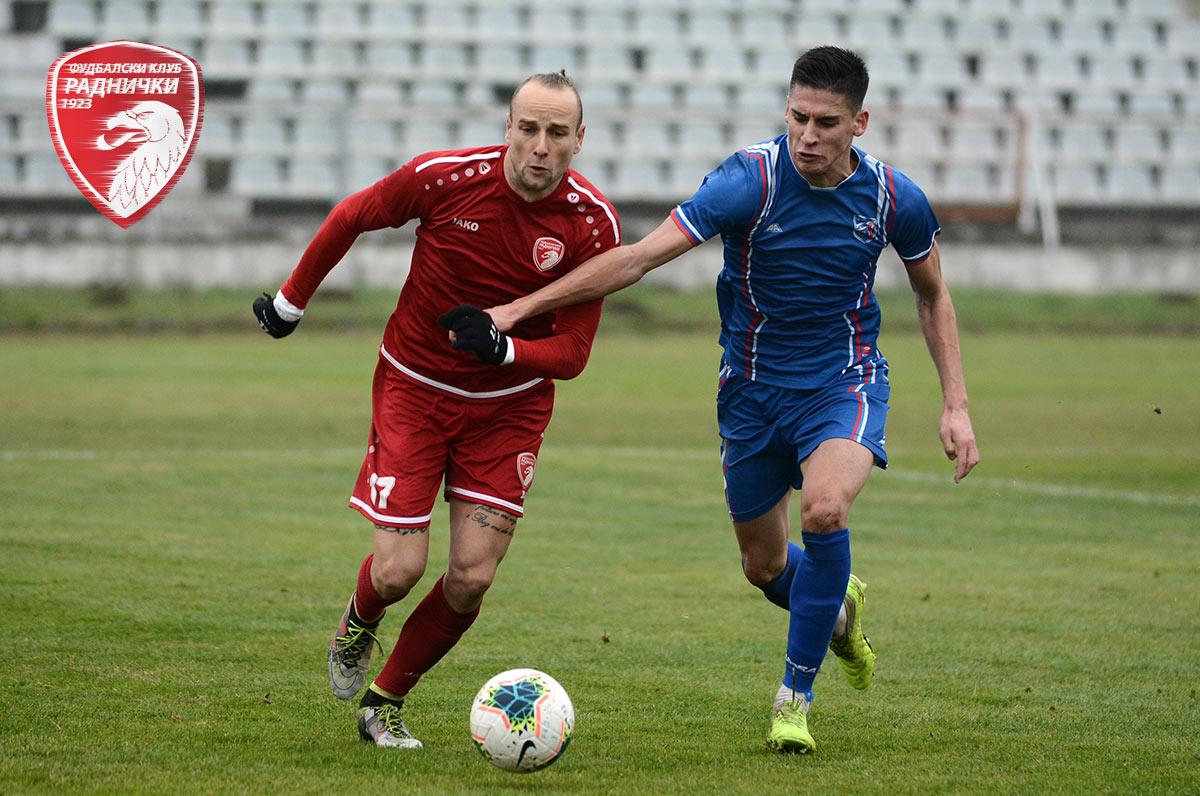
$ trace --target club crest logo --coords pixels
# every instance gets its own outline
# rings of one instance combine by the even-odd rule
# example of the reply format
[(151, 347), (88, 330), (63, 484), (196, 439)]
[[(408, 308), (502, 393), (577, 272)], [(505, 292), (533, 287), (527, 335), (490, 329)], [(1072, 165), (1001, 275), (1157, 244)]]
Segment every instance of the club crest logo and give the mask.
[(127, 41), (115, 41), (86, 47), (63, 55), (49, 68), (46, 101), (49, 129), (62, 165), (86, 199), (117, 225), (127, 229), (150, 212), (165, 197), (183, 175), (199, 137), (203, 113), (203, 84), (199, 64), (181, 53), (157, 45)]
[(877, 220), (864, 215), (860, 215), (856, 214), (853, 219), (853, 225), (854, 235), (856, 239), (863, 243), (869, 243), (879, 241), (882, 231)]
[(536, 466), (536, 455), (527, 452), (520, 454), (517, 458), (517, 465), (518, 475), (523, 488), (528, 490), (534, 478)]
[(562, 260), (565, 250), (565, 245), (556, 238), (546, 237), (540, 237), (535, 241), (533, 253), (533, 260), (536, 267), (542, 271), (550, 270)]

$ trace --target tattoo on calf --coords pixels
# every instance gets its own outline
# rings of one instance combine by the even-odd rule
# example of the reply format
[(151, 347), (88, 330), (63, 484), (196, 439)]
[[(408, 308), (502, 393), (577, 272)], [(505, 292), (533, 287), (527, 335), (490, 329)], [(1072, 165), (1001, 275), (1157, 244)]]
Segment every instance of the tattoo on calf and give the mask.
[(430, 527), (428, 526), (413, 528), (387, 526), (379, 524), (374, 525), (378, 530), (403, 536), (427, 533)]
[(512, 515), (489, 506), (480, 504), (476, 507), (471, 516), (472, 520), (476, 522), (484, 529), (490, 529), (507, 536), (513, 536), (518, 518)]

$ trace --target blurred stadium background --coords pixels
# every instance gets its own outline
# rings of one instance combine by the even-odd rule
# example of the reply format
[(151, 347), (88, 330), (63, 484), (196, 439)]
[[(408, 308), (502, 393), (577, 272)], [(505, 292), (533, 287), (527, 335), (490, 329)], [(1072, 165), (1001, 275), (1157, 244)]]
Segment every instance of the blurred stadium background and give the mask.
[[(0, 0), (0, 284), (125, 284), (144, 287), (279, 284), (332, 204), (422, 151), (498, 142), (511, 89), (528, 73), (566, 68), (583, 93), (588, 134), (576, 166), (606, 192), (622, 212), (627, 241), (643, 233), (730, 151), (780, 132), (791, 61), (806, 48), (826, 43), (853, 47), (871, 67), (871, 124), (860, 145), (916, 178), (940, 210), (948, 282), (1068, 291), (1147, 290), (1190, 295), (1200, 291), (1200, 6), (1195, 0), (423, 0), (412, 2), (305, 0)], [(81, 198), (59, 163), (47, 130), (44, 105), (46, 71), (60, 54), (96, 42), (126, 38), (179, 49), (199, 62), (205, 76), (206, 116), (192, 163), (170, 197), (131, 230), (118, 229)], [(335, 285), (400, 284), (412, 228), (362, 239), (329, 281)], [(655, 277), (688, 287), (707, 282), (718, 265), (719, 247), (710, 245)], [(903, 279), (900, 268), (880, 268), (881, 287)]]

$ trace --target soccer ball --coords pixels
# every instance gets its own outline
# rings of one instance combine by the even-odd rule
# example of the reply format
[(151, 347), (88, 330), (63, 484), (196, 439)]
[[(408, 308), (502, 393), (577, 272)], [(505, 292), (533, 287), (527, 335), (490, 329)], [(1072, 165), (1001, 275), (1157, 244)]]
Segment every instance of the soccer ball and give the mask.
[(527, 773), (543, 769), (559, 758), (567, 748), (574, 726), (574, 710), (570, 697), (562, 686), (549, 675), (535, 669), (523, 668), (503, 672), (493, 677), (480, 689), (471, 707), (470, 720), (471, 735), (477, 747), (489, 762), (506, 771)]

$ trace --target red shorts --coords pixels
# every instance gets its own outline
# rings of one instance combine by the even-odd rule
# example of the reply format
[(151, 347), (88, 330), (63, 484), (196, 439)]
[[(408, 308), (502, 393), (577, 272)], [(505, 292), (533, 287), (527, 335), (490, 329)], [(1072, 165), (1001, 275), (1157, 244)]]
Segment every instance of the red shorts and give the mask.
[(349, 504), (376, 524), (393, 527), (421, 527), (429, 525), (439, 486), (445, 481), (444, 496), (484, 504), (521, 518), (525, 496), (533, 481), (537, 455), (553, 410), (553, 382), (549, 382), (497, 400), (470, 400), (412, 381), (381, 360), (374, 375), (372, 425), (367, 452)]

